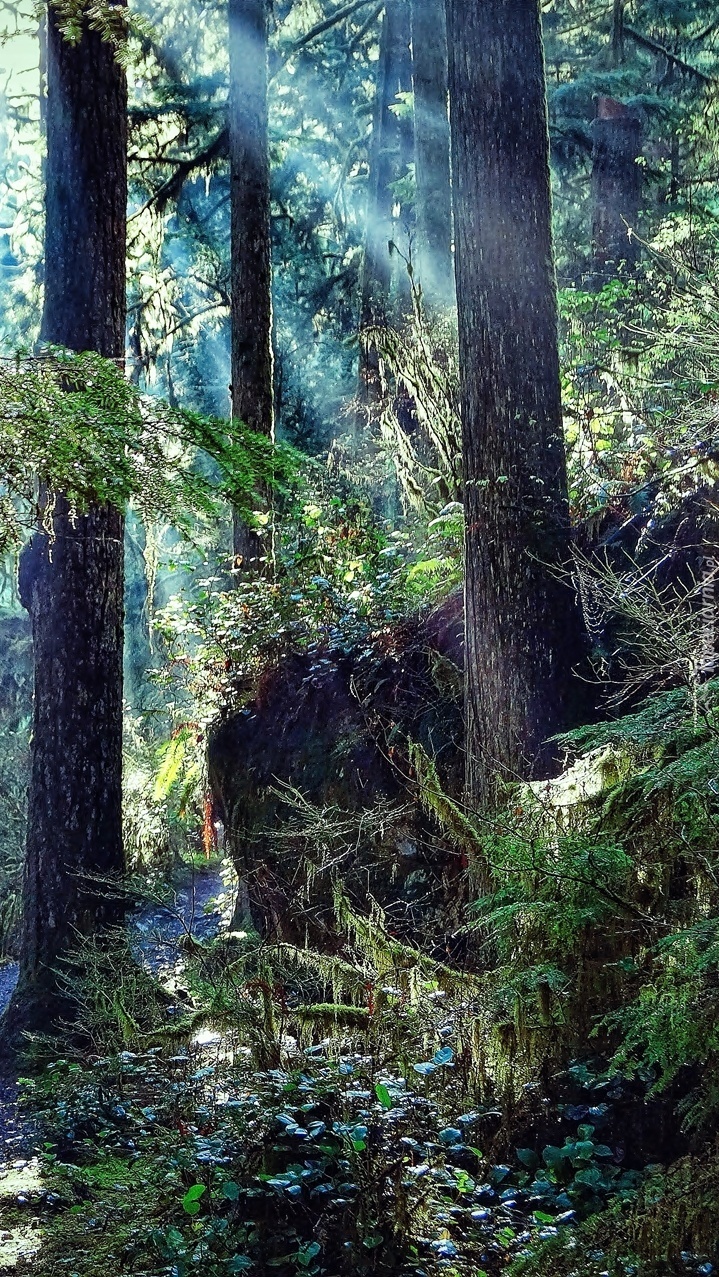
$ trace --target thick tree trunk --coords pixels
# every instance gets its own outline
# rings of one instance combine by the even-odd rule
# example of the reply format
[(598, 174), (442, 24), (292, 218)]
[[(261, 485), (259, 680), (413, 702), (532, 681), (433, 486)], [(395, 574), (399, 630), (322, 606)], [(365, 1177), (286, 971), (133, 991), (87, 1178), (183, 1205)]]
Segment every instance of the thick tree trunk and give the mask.
[[(268, 134), (267, 0), (229, 0), (229, 50), (230, 60), (229, 137), (231, 186), (232, 404), (234, 420), (257, 432), (273, 437), (272, 276)], [(262, 552), (261, 538), (236, 515), (234, 521), (234, 553), (245, 567), (256, 564)]]
[[(123, 869), (121, 772), (122, 760), (123, 515), (106, 505), (73, 519), (60, 495), (53, 516), (53, 540), (37, 532), (21, 558), (21, 596), (32, 617), (35, 675), (32, 763), (24, 893), (24, 933), (18, 1006), (23, 1022), (42, 1026), (56, 991), (55, 964), (80, 935), (90, 935), (118, 912), (109, 892), (86, 875), (113, 875)], [(47, 32), (47, 125), (44, 341), (78, 351), (93, 350), (111, 359), (124, 356), (127, 171), (127, 84), (112, 47), (87, 29), (76, 46), (63, 41), (51, 8)]]
[(449, 0), (450, 89), (466, 519), (466, 771), (468, 799), (474, 804), (494, 800), (500, 780), (541, 775), (553, 756), (547, 739), (568, 720), (572, 663), (581, 652), (581, 625), (571, 592), (557, 578), (569, 554), (568, 500), (561, 411), (544, 72), (538, 0)]
[(592, 229), (594, 269), (598, 282), (615, 275), (622, 260), (631, 268), (637, 263), (638, 242), (629, 230), (636, 230), (641, 196), (641, 170), (637, 162), (642, 146), (642, 122), (622, 103), (608, 97), (598, 97), (597, 112), (593, 125), (592, 188)]
[(450, 168), (450, 133), (448, 111), (448, 51), (444, 0), (412, 0), (412, 47), (414, 96), (417, 245), (416, 262), (425, 300), (431, 304), (447, 305), (453, 302), (455, 293), (452, 254), (452, 224)]
[[(389, 321), (391, 314), (393, 262), (391, 246), (394, 236), (393, 207), (396, 200), (391, 186), (401, 174), (402, 162), (410, 158), (406, 123), (400, 120), (392, 107), (397, 105), (397, 93), (409, 90), (411, 83), (411, 68), (409, 48), (409, 15), (408, 0), (389, 0), (385, 10), (380, 41), (380, 55), (377, 73), (377, 86), (370, 151), (364, 259), (361, 284), (360, 331)], [(359, 383), (359, 401), (365, 411), (369, 411), (379, 395), (379, 377), (376, 354), (362, 350), (360, 356)]]

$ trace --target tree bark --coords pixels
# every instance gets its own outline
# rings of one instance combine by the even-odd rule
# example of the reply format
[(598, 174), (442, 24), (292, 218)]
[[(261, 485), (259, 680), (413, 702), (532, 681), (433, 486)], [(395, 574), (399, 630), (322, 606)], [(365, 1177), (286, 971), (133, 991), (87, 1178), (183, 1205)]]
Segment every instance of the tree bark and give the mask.
[[(43, 1025), (57, 992), (55, 964), (80, 936), (90, 935), (118, 913), (117, 899), (85, 875), (113, 875), (123, 870), (122, 798), (123, 515), (105, 504), (73, 519), (62, 496), (57, 497), (53, 518), (53, 539), (38, 531), (23, 553), (20, 569), (21, 598), (32, 619), (35, 675), (31, 781), (29, 791), (21, 978), (15, 1006), (25, 1025)], [(41, 340), (77, 351), (93, 350), (112, 360), (124, 357), (127, 172), (127, 82), (112, 47), (86, 28), (77, 46), (63, 40), (52, 7), (47, 20), (47, 117), (45, 291)]]
[(617, 68), (623, 64), (625, 59), (624, 29), (626, 0), (613, 0), (612, 24), (611, 33), (611, 56), (613, 68)]
[(566, 723), (570, 707), (572, 663), (582, 651), (582, 628), (573, 595), (558, 578), (569, 556), (568, 500), (560, 392), (555, 279), (552, 250), (548, 139), (539, 0), (449, 0), (450, 91), (466, 519), (466, 784), (468, 800), (474, 805), (495, 801), (501, 781), (543, 775), (554, 754), (548, 738)]
[(424, 297), (430, 305), (450, 305), (454, 300), (454, 277), (452, 255), (452, 221), (450, 167), (450, 132), (448, 112), (448, 57), (445, 0), (412, 0), (411, 13), (414, 102), (417, 229), (417, 266)]
[(642, 128), (640, 119), (622, 103), (608, 97), (597, 98), (597, 113), (593, 123), (592, 186), (592, 230), (594, 271), (598, 281), (613, 277), (622, 261), (631, 269), (636, 263), (638, 255), (638, 240), (628, 232), (636, 229), (641, 197), (641, 170), (637, 162), (642, 146)]
[[(406, 126), (391, 108), (396, 105), (397, 93), (409, 90), (411, 83), (408, 0), (387, 0), (381, 33), (376, 95), (370, 149), (364, 259), (361, 284), (360, 331), (389, 322), (392, 309), (391, 301), (393, 264), (391, 246), (394, 236), (393, 206), (395, 201), (392, 185), (400, 175), (402, 160), (408, 158)], [(379, 374), (376, 353), (360, 350), (359, 399), (362, 407), (368, 412), (379, 396)]]
[[(274, 430), (272, 327), (272, 275), (268, 133), (267, 0), (229, 0), (229, 50), (230, 60), (229, 139), (231, 188), (232, 408), (234, 421), (271, 438)], [(245, 568), (257, 564), (262, 552), (261, 538), (234, 513), (234, 553)]]

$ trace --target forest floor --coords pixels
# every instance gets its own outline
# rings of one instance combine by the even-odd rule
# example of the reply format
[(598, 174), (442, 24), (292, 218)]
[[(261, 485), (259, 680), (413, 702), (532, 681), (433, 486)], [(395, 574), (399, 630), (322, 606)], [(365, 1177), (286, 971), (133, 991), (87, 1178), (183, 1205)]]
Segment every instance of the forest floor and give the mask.
[[(37, 1132), (22, 1108), (17, 1070), (4, 1063), (0, 1072), (0, 1275), (12, 1273), (21, 1265), (24, 1272), (32, 1268), (33, 1258), (41, 1247), (44, 1223), (52, 1215), (54, 1195), (43, 1186)], [(154, 903), (142, 907), (129, 918), (128, 929), (144, 965), (162, 978), (169, 977), (181, 961), (180, 941), (189, 932), (205, 940), (216, 934), (221, 914), (212, 904), (226, 890), (218, 871), (197, 872), (179, 882), (172, 902), (167, 908)], [(9, 963), (0, 968), (0, 1016), (8, 1004), (18, 980), (19, 969), (17, 963)]]

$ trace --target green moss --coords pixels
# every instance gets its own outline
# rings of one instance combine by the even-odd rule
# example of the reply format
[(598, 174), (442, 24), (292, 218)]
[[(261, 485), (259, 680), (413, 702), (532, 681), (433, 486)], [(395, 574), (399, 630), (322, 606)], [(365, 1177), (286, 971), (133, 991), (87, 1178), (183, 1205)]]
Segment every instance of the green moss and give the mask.
[(46, 1214), (43, 1243), (32, 1270), (38, 1277), (57, 1277), (58, 1272), (71, 1271), (83, 1277), (132, 1277), (138, 1273), (152, 1273), (156, 1265), (156, 1255), (150, 1241), (150, 1232), (167, 1216), (171, 1199), (159, 1159), (142, 1157), (133, 1161), (109, 1155), (83, 1168), (65, 1167), (50, 1172), (46, 1186), (57, 1193), (62, 1205), (55, 1212)]

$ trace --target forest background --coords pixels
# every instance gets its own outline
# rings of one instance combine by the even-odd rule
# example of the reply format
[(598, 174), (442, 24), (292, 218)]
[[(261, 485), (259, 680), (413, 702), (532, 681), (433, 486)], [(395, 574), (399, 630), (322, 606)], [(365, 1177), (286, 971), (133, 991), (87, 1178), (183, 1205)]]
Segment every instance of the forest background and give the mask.
[[(5, 1028), (23, 1027), (25, 1122), (16, 1138), (42, 1148), (3, 1192), (8, 1271), (159, 1273), (711, 1273), (719, 1257), (716, 623), (717, 211), (716, 93), (719, 23), (704, 0), (553, 0), (541, 6), (545, 84), (536, 4), (380, 3), (244, 2), (224, 6), (149, 2), (130, 11), (66, 2), (50, 18), (6, 5), (0, 206), (0, 454), (2, 465), (0, 940), (16, 990)], [(75, 184), (73, 135), (52, 88), (60, 83), (88, 125)], [(61, 550), (78, 533), (108, 551), (83, 578)]]

